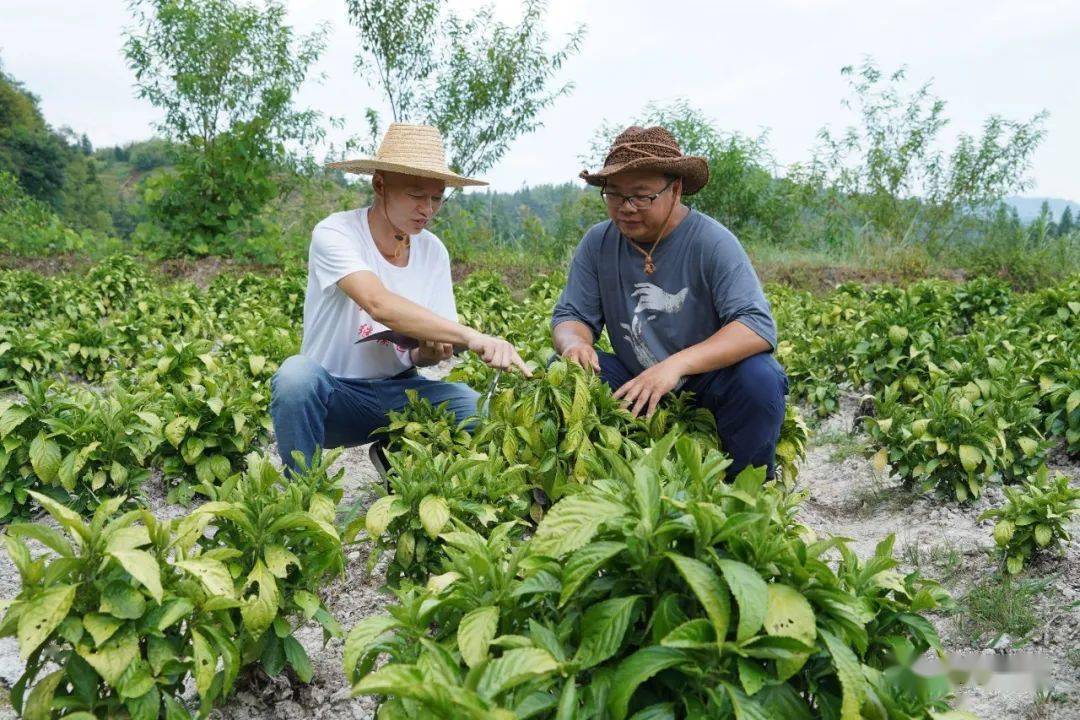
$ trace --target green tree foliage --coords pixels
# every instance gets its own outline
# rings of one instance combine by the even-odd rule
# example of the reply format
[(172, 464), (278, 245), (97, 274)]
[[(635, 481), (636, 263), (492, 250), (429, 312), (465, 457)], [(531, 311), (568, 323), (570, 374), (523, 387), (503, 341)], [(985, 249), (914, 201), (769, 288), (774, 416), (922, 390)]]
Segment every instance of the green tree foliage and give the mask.
[(802, 177), (826, 199), (834, 203), (838, 193), (848, 199), (856, 213), (855, 222), (866, 225), (896, 241), (944, 242), (968, 225), (976, 213), (995, 204), (1005, 195), (1030, 186), (1025, 176), (1034, 152), (1045, 135), (1043, 112), (1025, 121), (1012, 121), (993, 114), (984, 121), (981, 137), (961, 132), (951, 152), (940, 148), (940, 134), (950, 121), (945, 117), (946, 102), (932, 93), (929, 81), (910, 92), (905, 89), (906, 69), (886, 74), (869, 58), (858, 67), (845, 66), (841, 73), (848, 78), (852, 95), (843, 105), (859, 115), (859, 124), (836, 134), (826, 128), (820, 132), (821, 147)]
[(19, 184), (31, 198), (46, 203), (69, 224), (80, 230), (89, 229), (104, 233), (111, 232), (113, 228), (109, 211), (110, 199), (98, 178), (95, 160), (89, 156), (93, 146), (85, 135), (80, 136), (66, 128), (58, 132), (49, 127), (40, 111), (38, 98), (28, 91), (17, 81), (0, 70), (0, 172), (8, 172), (16, 177)]
[[(585, 31), (581, 27), (567, 37), (561, 47), (550, 49), (542, 23), (547, 4), (542, 0), (524, 0), (522, 18), (516, 26), (500, 22), (488, 6), (465, 18), (445, 9), (439, 0), (347, 0), (350, 22), (359, 29), (360, 51), (356, 59), (356, 69), (367, 74), (372, 85), (384, 93), (394, 121), (426, 122), (439, 128), (448, 142), (451, 167), (464, 174), (478, 174), (490, 168), (500, 159), (515, 138), (539, 126), (538, 113), (572, 89), (570, 82), (553, 88), (551, 83), (567, 58), (578, 50)], [(379, 117), (373, 109), (367, 110), (372, 145), (379, 136)]]
[(1072, 211), (1070, 206), (1066, 206), (1057, 224), (1056, 233), (1059, 236), (1065, 236), (1070, 234), (1076, 226), (1073, 217)]
[(136, 76), (137, 94), (165, 112), (160, 131), (177, 145), (175, 170), (160, 174), (147, 185), (146, 199), (152, 218), (178, 238), (173, 251), (203, 253), (227, 249), (227, 235), (248, 230), (257, 213), (280, 191), (274, 173), (298, 160), (289, 143), (305, 144), (320, 136), (317, 112), (296, 109), (293, 97), (322, 49), (324, 31), (300, 37), (285, 22), (285, 6), (273, 1), (261, 6), (224, 0), (143, 0), (135, 5), (137, 26), (126, 34), (125, 55)]

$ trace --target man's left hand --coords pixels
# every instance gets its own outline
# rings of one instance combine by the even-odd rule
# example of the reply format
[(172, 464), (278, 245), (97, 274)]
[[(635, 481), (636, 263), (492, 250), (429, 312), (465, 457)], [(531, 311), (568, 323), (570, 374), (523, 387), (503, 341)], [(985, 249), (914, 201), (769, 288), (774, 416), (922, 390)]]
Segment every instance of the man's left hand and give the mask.
[(614, 397), (622, 401), (623, 406), (628, 408), (636, 418), (645, 409), (647, 417), (651, 416), (660, 400), (664, 395), (675, 389), (682, 377), (681, 372), (670, 358), (649, 368), (623, 385), (614, 393)]
[(420, 367), (434, 365), (450, 358), (453, 354), (453, 345), (448, 343), (443, 343), (428, 341), (421, 341), (420, 345), (412, 351), (414, 363)]

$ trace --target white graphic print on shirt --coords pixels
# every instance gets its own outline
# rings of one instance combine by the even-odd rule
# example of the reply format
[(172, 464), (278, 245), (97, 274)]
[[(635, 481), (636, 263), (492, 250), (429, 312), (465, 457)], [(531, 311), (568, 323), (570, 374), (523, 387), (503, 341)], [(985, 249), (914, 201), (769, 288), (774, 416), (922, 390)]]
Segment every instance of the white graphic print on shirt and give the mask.
[(645, 368), (651, 367), (659, 362), (644, 338), (645, 323), (655, 320), (657, 313), (674, 314), (681, 310), (688, 294), (688, 286), (672, 295), (653, 283), (642, 282), (636, 284), (631, 296), (638, 299), (631, 324), (621, 323), (621, 327), (629, 333), (623, 337), (630, 343), (636, 359)]

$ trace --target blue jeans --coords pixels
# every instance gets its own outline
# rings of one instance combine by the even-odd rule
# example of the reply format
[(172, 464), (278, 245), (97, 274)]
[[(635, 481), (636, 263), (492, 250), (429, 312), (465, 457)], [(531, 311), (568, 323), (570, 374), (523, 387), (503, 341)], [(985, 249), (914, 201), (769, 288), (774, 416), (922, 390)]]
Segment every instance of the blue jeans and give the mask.
[(280, 456), (285, 466), (293, 471), (297, 469), (291, 452), (300, 450), (306, 462), (310, 462), (316, 447), (330, 448), (355, 446), (371, 441), (371, 432), (388, 424), (387, 412), (401, 410), (407, 403), (406, 390), (413, 390), (436, 406), (445, 403), (460, 421), (475, 414), (478, 393), (463, 384), (432, 380), (419, 376), (373, 380), (340, 378), (331, 375), (318, 363), (302, 354), (286, 358), (272, 378), (270, 411)]
[[(775, 452), (785, 412), (785, 399), (788, 389), (788, 379), (775, 357), (769, 353), (761, 353), (749, 357), (729, 367), (689, 377), (681, 389), (693, 392), (696, 404), (707, 409), (714, 415), (722, 448), (734, 461), (725, 473), (731, 478), (748, 465), (767, 465), (767, 476), (773, 479)], [(633, 378), (632, 374), (614, 354), (598, 351), (601, 379), (614, 390)]]

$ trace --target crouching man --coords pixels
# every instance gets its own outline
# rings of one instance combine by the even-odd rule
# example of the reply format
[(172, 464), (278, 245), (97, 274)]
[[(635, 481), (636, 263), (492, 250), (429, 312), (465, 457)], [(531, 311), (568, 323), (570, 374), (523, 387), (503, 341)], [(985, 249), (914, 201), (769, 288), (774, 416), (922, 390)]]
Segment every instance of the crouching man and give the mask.
[[(776, 343), (776, 326), (759, 281), (739, 241), (719, 222), (681, 203), (681, 198), (698, 192), (708, 182), (708, 165), (704, 158), (683, 155), (674, 137), (662, 127), (630, 127), (616, 138), (600, 171), (580, 173), (585, 182), (600, 187), (610, 219), (589, 229), (575, 252), (565, 289), (552, 315), (553, 341), (559, 354), (595, 370), (634, 414), (651, 414), (664, 394), (677, 390), (693, 391), (697, 403), (714, 414), (722, 447), (734, 460), (729, 477), (748, 465), (767, 465), (769, 478), (774, 476), (774, 453), (784, 415), (788, 379), (772, 353)], [(615, 354), (598, 352), (593, 344), (606, 326)]]
[(441, 136), (434, 127), (393, 123), (386, 134), (375, 157), (329, 164), (335, 169), (372, 176), (374, 200), (370, 207), (334, 213), (316, 225), (310, 243), (301, 353), (286, 359), (271, 380), (271, 414), (280, 456), (287, 469), (297, 470), (292, 454), (297, 449), (309, 464), (316, 447), (354, 446), (369, 442), (372, 431), (386, 425), (388, 412), (402, 409), (407, 403), (406, 391), (412, 389), (435, 405), (445, 403), (460, 421), (474, 414), (478, 394), (466, 385), (426, 379), (417, 373), (417, 366), (433, 365), (450, 357), (455, 346), (476, 352), (493, 368), (528, 370), (514, 347), (506, 341), (458, 324), (447, 249), (426, 227), (443, 203), (445, 187), (487, 184), (457, 175), (446, 166)]

